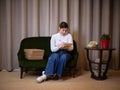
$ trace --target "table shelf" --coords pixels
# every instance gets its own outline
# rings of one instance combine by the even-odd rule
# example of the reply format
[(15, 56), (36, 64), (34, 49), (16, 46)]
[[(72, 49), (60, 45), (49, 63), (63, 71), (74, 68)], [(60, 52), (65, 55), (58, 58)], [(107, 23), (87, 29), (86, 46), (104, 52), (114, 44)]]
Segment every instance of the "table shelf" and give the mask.
[[(107, 64), (109, 62), (105, 61), (102, 61), (101, 64)], [(90, 63), (100, 64), (99, 63), (99, 62), (90, 61)]]

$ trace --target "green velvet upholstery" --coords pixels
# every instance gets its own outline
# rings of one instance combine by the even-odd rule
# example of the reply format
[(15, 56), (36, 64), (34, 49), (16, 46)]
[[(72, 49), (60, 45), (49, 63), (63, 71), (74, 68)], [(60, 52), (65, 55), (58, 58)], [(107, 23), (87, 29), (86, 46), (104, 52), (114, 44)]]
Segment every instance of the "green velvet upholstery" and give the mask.
[[(48, 58), (51, 53), (50, 48), (50, 41), (51, 37), (27, 37), (29, 38), (24, 38), (21, 42), (19, 50), (17, 54), (18, 56), (19, 65), (21, 73), (20, 76), (20, 78), (22, 78), (24, 70), (24, 69), (29, 68), (43, 68), (43, 70), (46, 66)], [(44, 55), (43, 60), (28, 60), (25, 58), (24, 49), (44, 49), (45, 51)], [(75, 69), (77, 65), (78, 54), (77, 49), (76, 43), (74, 40), (74, 50), (72, 51), (73, 55), (74, 55), (73, 60), (70, 61), (67, 65), (67, 67), (70, 67), (70, 69)]]

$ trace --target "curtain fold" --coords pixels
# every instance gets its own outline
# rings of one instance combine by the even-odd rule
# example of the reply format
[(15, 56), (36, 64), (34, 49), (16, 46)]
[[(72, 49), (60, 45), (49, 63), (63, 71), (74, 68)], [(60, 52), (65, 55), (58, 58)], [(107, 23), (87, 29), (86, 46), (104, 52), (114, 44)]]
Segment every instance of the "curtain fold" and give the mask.
[[(9, 71), (19, 68), (18, 63), (17, 53), (20, 45), (21, 40), (26, 37), (43, 36), (50, 36), (53, 34), (58, 32), (58, 26), (61, 21), (65, 21), (68, 22), (70, 29), (70, 33), (72, 34), (73, 38), (77, 43), (79, 55), (78, 63), (78, 67), (85, 68), (88, 66), (84, 47), (90, 42), (88, 41), (94, 40), (98, 42), (100, 45), (100, 35), (104, 33), (107, 33), (111, 35), (111, 47), (113, 47), (116, 49), (113, 53), (112, 59), (110, 65), (110, 67), (116, 69), (120, 69), (120, 1), (118, 0), (0, 0), (0, 43), (1, 41), (0, 48), (0, 69), (5, 69)], [(96, 54), (92, 54), (93, 58)]]

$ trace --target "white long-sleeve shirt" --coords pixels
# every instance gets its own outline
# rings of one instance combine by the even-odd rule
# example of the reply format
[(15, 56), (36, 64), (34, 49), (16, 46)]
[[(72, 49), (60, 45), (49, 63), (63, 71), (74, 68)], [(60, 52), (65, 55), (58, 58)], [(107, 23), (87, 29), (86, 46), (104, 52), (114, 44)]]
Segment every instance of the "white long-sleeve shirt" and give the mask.
[(59, 33), (55, 34), (53, 34), (51, 38), (50, 44), (51, 46), (51, 51), (54, 52), (58, 51), (60, 49), (59, 46), (62, 42), (69, 43), (71, 43), (72, 45), (66, 50), (71, 51), (73, 50), (73, 41), (71, 34), (69, 32), (67, 35), (63, 35)]

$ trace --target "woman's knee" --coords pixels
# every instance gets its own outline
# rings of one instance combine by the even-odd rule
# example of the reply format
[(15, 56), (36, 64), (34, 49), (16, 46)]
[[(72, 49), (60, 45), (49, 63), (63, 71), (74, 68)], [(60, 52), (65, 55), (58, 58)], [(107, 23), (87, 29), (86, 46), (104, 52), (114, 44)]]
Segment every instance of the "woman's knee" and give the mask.
[(64, 54), (60, 57), (62, 61), (64, 58), (64, 60), (68, 60), (72, 57), (68, 54)]
[(54, 53), (50, 55), (49, 60), (53, 60), (58, 59), (59, 55), (58, 57), (58, 54)]

